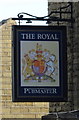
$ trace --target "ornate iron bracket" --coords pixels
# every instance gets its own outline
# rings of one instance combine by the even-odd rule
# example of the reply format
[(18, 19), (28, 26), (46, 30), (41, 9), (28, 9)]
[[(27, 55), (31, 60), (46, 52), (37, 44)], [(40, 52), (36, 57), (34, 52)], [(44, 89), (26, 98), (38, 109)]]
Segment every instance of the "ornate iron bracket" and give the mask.
[[(21, 21), (25, 21), (23, 20), (28, 21), (25, 23), (32, 23), (32, 21), (46, 21), (46, 23), (50, 24), (52, 22), (57, 22), (59, 25), (59, 22), (70, 22), (71, 24), (72, 25), (74, 21), (73, 16), (73, 7), (72, 2), (68, 2), (68, 5), (66, 6), (61, 7), (57, 10), (56, 11), (52, 11), (49, 15), (43, 17), (39, 17), (23, 12), (22, 12), (17, 15), (19, 17), (17, 18), (12, 18), (12, 20), (18, 20), (19, 22), (19, 26), (21, 23)], [(68, 15), (69, 15), (69, 18), (65, 18), (64, 19), (63, 14)], [(32, 17), (30, 18), (23, 17), (26, 15)], [(68, 9), (70, 10), (65, 10)]]

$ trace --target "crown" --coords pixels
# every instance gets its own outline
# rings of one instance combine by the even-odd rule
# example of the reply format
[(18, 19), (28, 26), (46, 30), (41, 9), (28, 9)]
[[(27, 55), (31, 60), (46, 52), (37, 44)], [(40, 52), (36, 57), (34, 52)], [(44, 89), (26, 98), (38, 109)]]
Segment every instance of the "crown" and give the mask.
[(42, 45), (37, 43), (36, 48), (37, 57), (42, 57), (42, 53), (43, 53), (42, 49)]

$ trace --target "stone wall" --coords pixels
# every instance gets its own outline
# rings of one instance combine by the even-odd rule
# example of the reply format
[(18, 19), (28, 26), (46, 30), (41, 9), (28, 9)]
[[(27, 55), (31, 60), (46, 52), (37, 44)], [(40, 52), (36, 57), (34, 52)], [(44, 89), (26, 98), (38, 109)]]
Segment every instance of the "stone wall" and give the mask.
[(12, 102), (12, 64), (11, 59), (12, 53), (11, 55), (12, 45), (12, 38), (11, 34), (12, 30), (12, 25), (16, 24), (16, 22), (10, 19), (6, 20), (4, 24), (0, 25), (0, 118), (41, 118), (41, 116), (47, 114), (49, 111), (49, 103), (47, 102)]
[[(68, 102), (49, 102), (51, 103), (45, 102), (12, 102), (12, 65), (11, 61), (12, 39), (11, 33), (12, 31), (12, 25), (16, 24), (16, 22), (11, 20), (11, 19), (6, 20), (6, 21), (4, 24), (0, 25), (0, 116), (1, 120), (3, 118), (41, 118), (42, 115), (48, 114), (49, 110), (50, 112), (59, 111), (67, 111), (72, 110), (79, 109), (79, 2), (75, 2), (77, 3), (73, 3), (73, 16), (75, 20), (74, 24), (73, 22), (73, 27), (72, 29), (71, 24), (67, 23), (62, 23), (62, 22), (58, 25), (66, 25), (67, 27), (67, 52), (68, 74)], [(48, 9), (49, 13), (53, 10), (54, 10), (68, 3), (53, 3), (49, 2), (48, 5)], [(52, 23), (49, 25), (57, 25), (57, 23)], [(66, 19), (68, 17), (70, 17), (65, 15)]]
[(2, 64), (1, 66), (2, 60), (2, 38), (1, 33), (2, 35), (1, 27), (0, 25), (0, 117), (1, 119), (2, 111), (2, 101), (1, 103), (2, 95), (1, 97), (2, 93), (2, 76), (1, 78), (2, 74)]
[(79, 109), (79, 2), (78, 2), (74, 3), (73, 7), (74, 5), (73, 10), (73, 16), (75, 19), (75, 21), (73, 31), (73, 85), (74, 83), (73, 87), (74, 91), (73, 92), (74, 106), (74, 109)]
[[(67, 68), (68, 74), (68, 102), (51, 102), (50, 105), (50, 112), (59, 111), (66, 111), (75, 110), (79, 109), (79, 2), (73, 2), (73, 17), (75, 20), (76, 21), (72, 24), (72, 28), (70, 23), (60, 22), (59, 25), (66, 25), (67, 27), (67, 64), (68, 64), (67, 66), (68, 70)], [(57, 3), (53, 2), (55, 3), (51, 2), (49, 2), (48, 5), (48, 9), (49, 13), (52, 11), (57, 9), (61, 7), (59, 6), (64, 6), (68, 4), (69, 3), (63, 2), (65, 3), (59, 2), (61, 3), (55, 2)], [(68, 18), (69, 18), (69, 15), (63, 15), (63, 17)], [(57, 25), (57, 22), (55, 23), (52, 22), (50, 25)], [(69, 9), (65, 9), (66, 11)]]

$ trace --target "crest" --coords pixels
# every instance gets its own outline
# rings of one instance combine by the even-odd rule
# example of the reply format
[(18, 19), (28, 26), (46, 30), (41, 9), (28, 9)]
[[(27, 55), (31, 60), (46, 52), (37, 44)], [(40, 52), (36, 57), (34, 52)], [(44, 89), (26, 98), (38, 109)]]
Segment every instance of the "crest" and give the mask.
[(31, 80), (40, 82), (43, 81), (50, 80), (52, 82), (56, 81), (56, 78), (55, 77), (57, 73), (57, 68), (58, 70), (57, 65), (57, 61), (56, 56), (52, 53), (50, 53), (50, 51), (46, 49), (43, 49), (43, 48), (42, 44), (37, 43), (35, 49), (32, 49), (26, 53), (24, 55), (22, 59), (22, 73), (24, 77), (24, 81), (29, 81)]

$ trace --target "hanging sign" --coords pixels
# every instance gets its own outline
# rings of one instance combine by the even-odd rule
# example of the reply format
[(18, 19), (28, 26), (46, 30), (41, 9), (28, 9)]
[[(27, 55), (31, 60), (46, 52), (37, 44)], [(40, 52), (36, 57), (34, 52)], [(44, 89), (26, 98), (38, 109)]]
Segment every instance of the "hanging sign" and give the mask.
[(35, 101), (43, 102), (62, 101), (67, 101), (67, 69), (66, 58), (67, 54), (66, 45), (66, 27), (64, 26), (20, 26), (14, 25), (13, 28), (13, 59), (12, 57), (13, 63), (13, 101), (28, 101), (36, 102)]

